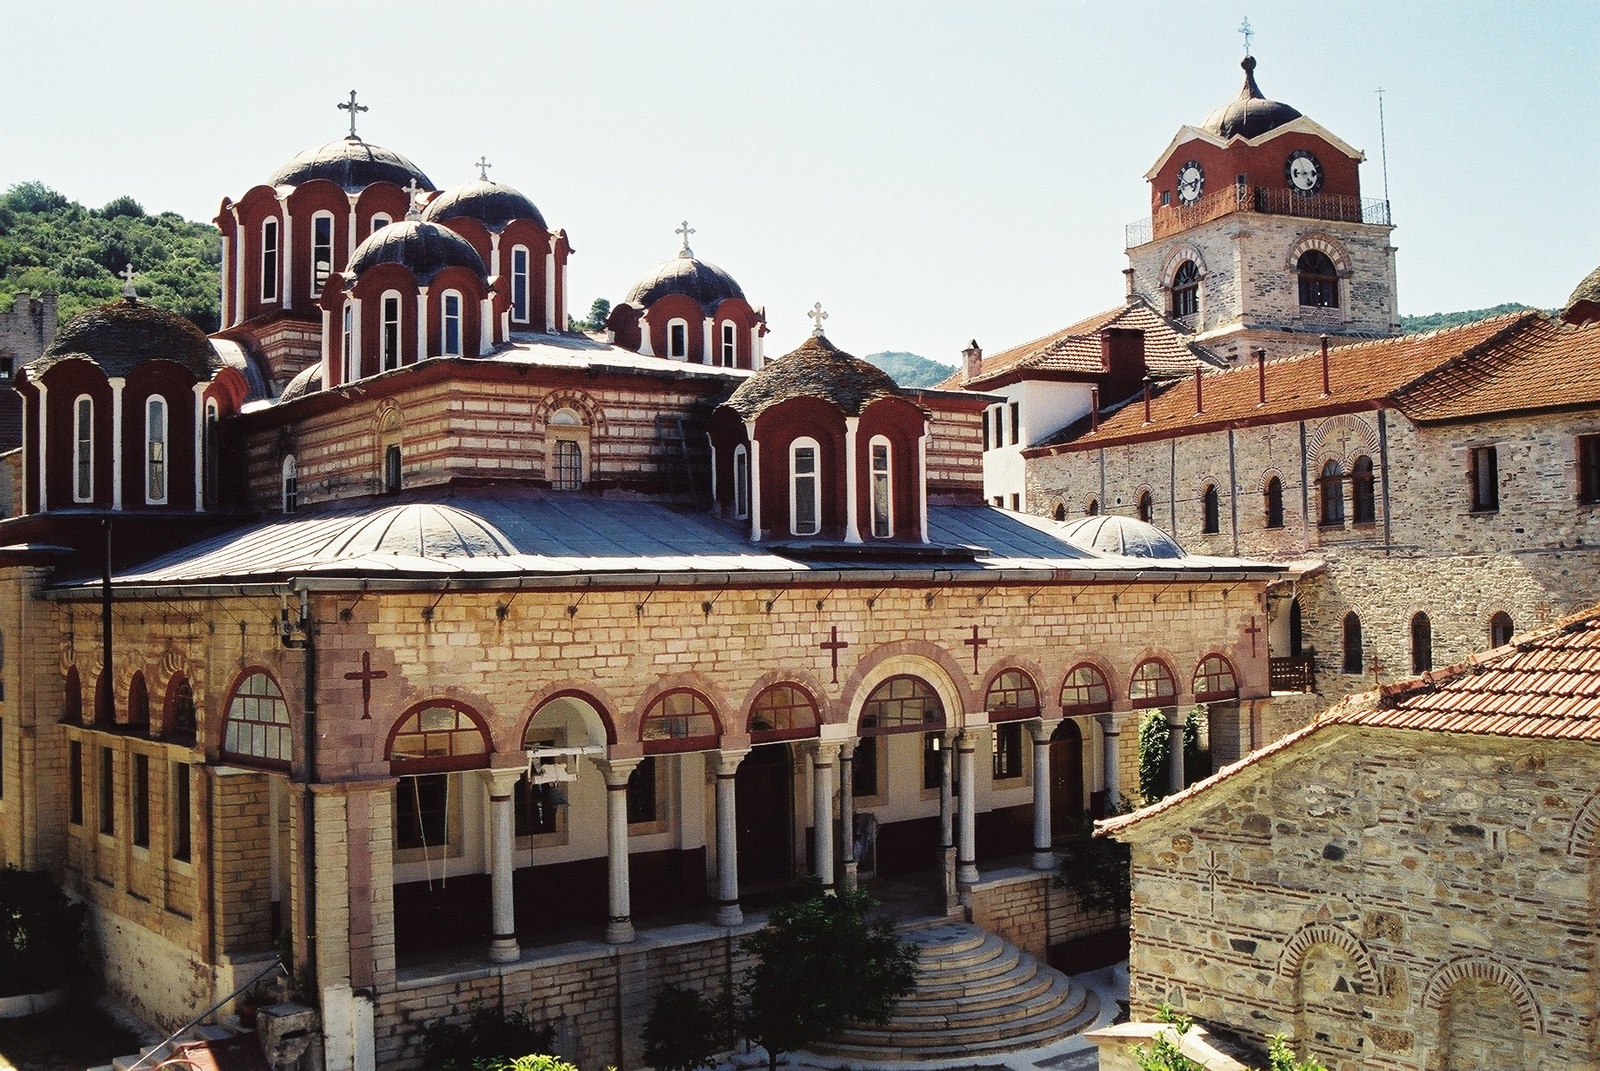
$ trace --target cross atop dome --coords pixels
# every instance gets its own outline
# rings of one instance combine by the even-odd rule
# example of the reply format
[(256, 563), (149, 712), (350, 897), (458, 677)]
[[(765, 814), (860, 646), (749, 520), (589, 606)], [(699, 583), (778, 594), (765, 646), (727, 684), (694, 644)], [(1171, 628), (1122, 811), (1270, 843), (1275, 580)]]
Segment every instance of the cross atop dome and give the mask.
[(348, 103), (341, 103), (337, 105), (339, 110), (347, 110), (350, 114), (350, 129), (347, 139), (354, 140), (360, 140), (356, 131), (356, 120), (358, 113), (370, 111), (369, 107), (357, 104), (357, 91), (351, 89)]
[(1250, 56), (1251, 40), (1254, 36), (1254, 32), (1251, 27), (1247, 16), (1246, 15), (1237, 31), (1243, 36), (1245, 56)]
[(689, 258), (694, 257), (688, 241), (689, 235), (696, 233), (695, 229), (690, 227), (686, 219), (679, 228), (675, 229), (674, 233), (681, 235), (682, 239), (682, 246), (679, 253), (679, 257)]
[(417, 203), (418, 197), (424, 190), (414, 177), (405, 189), (408, 196), (408, 210), (406, 216), (406, 220), (418, 220), (422, 218)]
[(139, 274), (132, 269), (131, 262), (125, 265), (125, 269), (121, 272), (117, 273), (124, 281), (122, 296), (131, 302), (137, 301), (137, 292), (133, 280)]
[(818, 301), (806, 315), (813, 320), (814, 326), (811, 333), (814, 338), (824, 337), (822, 322), (830, 316), (823, 309)]
[(478, 167), (480, 172), (480, 180), (485, 181), (489, 181), (487, 172), (493, 165), (487, 161), (486, 155), (480, 156), (480, 160), (473, 165)]

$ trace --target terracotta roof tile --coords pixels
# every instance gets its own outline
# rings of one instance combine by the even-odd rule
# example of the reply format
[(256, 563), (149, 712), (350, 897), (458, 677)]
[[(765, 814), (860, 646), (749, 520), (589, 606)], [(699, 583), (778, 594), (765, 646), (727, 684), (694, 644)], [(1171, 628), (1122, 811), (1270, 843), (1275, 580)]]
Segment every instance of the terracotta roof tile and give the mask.
[(1581, 328), (1537, 316), (1484, 353), (1473, 354), (1445, 364), (1396, 393), (1396, 402), (1406, 415), (1419, 422), (1445, 421), (1546, 408), (1600, 403), (1600, 323)]

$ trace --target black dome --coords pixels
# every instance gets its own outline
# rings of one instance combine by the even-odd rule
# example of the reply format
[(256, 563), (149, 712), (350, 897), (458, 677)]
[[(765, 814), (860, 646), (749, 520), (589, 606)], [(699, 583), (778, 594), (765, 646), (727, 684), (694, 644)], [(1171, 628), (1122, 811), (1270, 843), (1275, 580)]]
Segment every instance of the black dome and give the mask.
[(209, 380), (221, 361), (207, 336), (190, 321), (170, 311), (127, 299), (121, 299), (85, 310), (61, 329), (49, 347), (29, 366), (40, 374), (57, 361), (72, 357), (84, 357), (96, 363), (108, 377), (121, 377), (147, 361), (162, 359), (181, 364), (199, 380)]
[(375, 182), (388, 181), (405, 189), (414, 179), (423, 190), (432, 191), (435, 187), (424, 173), (400, 154), (355, 138), (348, 138), (307, 149), (290, 160), (269, 179), (269, 186), (297, 185), (313, 179), (327, 179), (353, 193)]
[(285, 387), (278, 400), (279, 404), (290, 402), (311, 394), (320, 392), (323, 388), (321, 363), (313, 363), (296, 375)]
[(462, 217), (476, 219), (491, 231), (500, 231), (512, 220), (531, 220), (548, 231), (544, 218), (528, 198), (511, 187), (481, 178), (444, 192), (431, 200), (423, 211), (423, 219), (439, 223)]
[(762, 369), (744, 381), (724, 403), (748, 420), (774, 404), (796, 397), (820, 398), (833, 402), (849, 416), (858, 416), (870, 402), (882, 397), (899, 396), (901, 392), (887, 372), (865, 361), (837, 349), (824, 336), (812, 336), (795, 351), (766, 363)]
[(458, 266), (470, 269), (482, 280), (487, 273), (481, 257), (465, 238), (438, 224), (417, 220), (407, 220), (387, 225), (367, 238), (354, 251), (347, 274), (358, 276), (369, 268), (386, 263), (400, 264), (409, 268), (420, 283), (426, 283), (446, 267)]
[(722, 269), (686, 254), (681, 254), (659, 266), (637, 282), (624, 299), (624, 303), (643, 309), (665, 295), (681, 294), (695, 300), (708, 315), (723, 301), (730, 298), (744, 299), (742, 288)]
[(1245, 81), (1240, 93), (1236, 99), (1211, 113), (1201, 124), (1201, 128), (1224, 139), (1236, 137), (1254, 138), (1286, 124), (1302, 115), (1298, 110), (1286, 104), (1264, 99), (1252, 75), (1257, 63), (1254, 57), (1246, 56), (1241, 64), (1245, 72)]

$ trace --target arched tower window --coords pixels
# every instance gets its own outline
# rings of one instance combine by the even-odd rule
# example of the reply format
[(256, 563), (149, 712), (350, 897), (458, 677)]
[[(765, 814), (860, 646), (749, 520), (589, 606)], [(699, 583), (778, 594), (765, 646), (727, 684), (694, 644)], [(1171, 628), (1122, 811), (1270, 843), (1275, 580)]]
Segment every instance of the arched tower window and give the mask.
[(1320, 308), (1339, 308), (1338, 278), (1334, 264), (1327, 254), (1318, 249), (1310, 249), (1301, 254), (1297, 262), (1299, 294), (1299, 305)]
[(390, 216), (384, 213), (376, 213), (371, 220), (371, 233), (375, 233), (390, 224), (392, 220)]
[(215, 399), (206, 399), (204, 406), (203, 445), (204, 493), (206, 504), (215, 505), (219, 499), (220, 479), (220, 444), (218, 440), (218, 429), (220, 417), (220, 409)]
[(448, 356), (462, 356), (462, 295), (454, 290), (444, 292), (441, 301), (441, 344), (442, 354)]
[(721, 364), (728, 367), (736, 366), (737, 350), (737, 329), (733, 321), (721, 321), (720, 329), (721, 339)]
[(1353, 610), (1344, 616), (1342, 624), (1343, 650), (1342, 671), (1347, 674), (1361, 674), (1364, 670), (1362, 625), (1359, 617)]
[(676, 689), (662, 694), (653, 701), (642, 719), (640, 737), (647, 754), (705, 750), (716, 747), (720, 728), (714, 709), (706, 697), (691, 689)]
[(225, 718), (222, 751), (228, 757), (258, 760), (271, 765), (288, 766), (292, 758), (292, 738), (287, 704), (277, 683), (266, 672), (253, 672), (240, 682), (229, 702)]
[(1278, 529), (1284, 527), (1284, 510), (1282, 481), (1275, 475), (1268, 478), (1264, 491), (1265, 527), (1269, 529)]
[(1509, 644), (1514, 634), (1514, 625), (1513, 620), (1509, 614), (1503, 611), (1498, 611), (1491, 617), (1489, 630), (1491, 647), (1497, 648)]
[(1373, 463), (1370, 457), (1364, 455), (1357, 458), (1353, 464), (1350, 477), (1352, 520), (1354, 524), (1370, 524), (1376, 522), (1376, 507)]
[(512, 273), (511, 310), (512, 320), (517, 323), (527, 323), (529, 319), (529, 250), (521, 245), (513, 247), (511, 254)]
[(87, 502), (93, 500), (94, 402), (88, 395), (81, 395), (74, 402), (74, 502)]
[(677, 360), (686, 360), (688, 355), (688, 324), (684, 319), (675, 318), (668, 321), (667, 328), (667, 358)]
[(286, 514), (296, 513), (298, 506), (298, 467), (296, 457), (291, 454), (284, 457), (281, 469), (281, 511)]
[(818, 445), (815, 439), (800, 438), (791, 443), (790, 454), (791, 493), (791, 535), (816, 535), (820, 529), (820, 510)]
[(873, 537), (887, 538), (893, 535), (892, 499), (890, 455), (890, 442), (885, 436), (875, 436), (870, 440), (869, 449), (871, 470), (870, 478), (871, 530)]
[(1200, 272), (1193, 260), (1185, 260), (1176, 270), (1171, 284), (1172, 304), (1172, 317), (1180, 319), (1195, 317), (1198, 313)]
[(330, 212), (318, 212), (313, 217), (311, 223), (311, 265), (312, 269), (311, 294), (314, 298), (319, 296), (333, 268), (333, 246), (334, 220)]
[(147, 399), (146, 408), (146, 445), (145, 456), (146, 466), (145, 497), (148, 504), (166, 504), (168, 495), (167, 460), (168, 421), (168, 408), (165, 399), (158, 396)]
[(275, 302), (278, 297), (279, 251), (279, 221), (275, 216), (263, 220), (261, 236), (261, 288), (260, 293), (262, 302)]
[(1342, 526), (1345, 518), (1343, 487), (1343, 475), (1339, 461), (1330, 458), (1322, 467), (1319, 482), (1319, 494), (1321, 509), (1320, 524), (1324, 526)]
[(1418, 612), (1412, 617), (1410, 625), (1412, 673), (1421, 673), (1431, 670), (1433, 666), (1431, 623), (1426, 612)]
[(1207, 484), (1202, 496), (1203, 516), (1203, 533), (1208, 534), (1217, 534), (1220, 530), (1220, 507), (1219, 494), (1214, 484)]

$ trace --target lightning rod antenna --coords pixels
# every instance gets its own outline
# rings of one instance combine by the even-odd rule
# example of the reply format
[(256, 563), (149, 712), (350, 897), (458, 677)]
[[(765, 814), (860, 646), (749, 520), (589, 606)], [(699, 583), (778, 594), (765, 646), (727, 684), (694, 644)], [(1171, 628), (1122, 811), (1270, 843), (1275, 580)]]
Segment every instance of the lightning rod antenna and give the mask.
[(1389, 189), (1387, 165), (1386, 139), (1384, 119), (1383, 98), (1385, 91), (1381, 86), (1376, 91), (1378, 99), (1380, 118), (1380, 146), (1381, 150), (1385, 197), (1385, 203), (1389, 202)]

